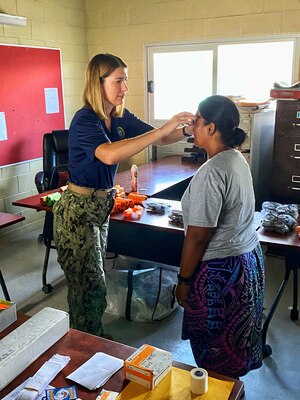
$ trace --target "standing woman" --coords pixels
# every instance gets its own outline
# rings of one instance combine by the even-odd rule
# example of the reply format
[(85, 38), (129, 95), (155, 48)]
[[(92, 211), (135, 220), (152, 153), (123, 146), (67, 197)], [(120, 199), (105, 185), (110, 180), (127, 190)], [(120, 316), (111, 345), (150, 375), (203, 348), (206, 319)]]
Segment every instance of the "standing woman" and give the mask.
[(196, 363), (200, 367), (235, 378), (244, 375), (250, 370), (258, 368), (262, 365), (262, 344), (261, 329), (265, 279), (262, 253), (253, 222), (255, 207), (255, 202), (252, 179), (249, 167), (243, 156), (235, 147), (240, 146), (245, 141), (245, 132), (239, 128), (239, 113), (235, 104), (226, 97), (216, 95), (207, 98), (199, 104), (196, 120), (194, 126), (194, 142), (196, 146), (205, 148), (209, 160), (199, 168), (182, 197), (182, 206), (185, 235), (176, 295), (178, 301), (184, 308), (182, 339), (189, 339)]
[(116, 56), (108, 54), (98, 54), (89, 62), (86, 72), (86, 80), (83, 95), (84, 106), (74, 116), (69, 129), (69, 184), (61, 199), (53, 208), (55, 244), (58, 252), (58, 260), (64, 272), (68, 288), (68, 299), (71, 327), (99, 336), (103, 334), (101, 319), (106, 307), (106, 288), (104, 272), (104, 264), (108, 227), (108, 218), (114, 204), (114, 179), (119, 162), (136, 154), (152, 144), (161, 145), (176, 142), (184, 137), (182, 129), (176, 129), (180, 124), (189, 122), (195, 118), (193, 114), (186, 112), (179, 113), (173, 117), (161, 128), (156, 129), (138, 118), (124, 108), (124, 101), (127, 90), (127, 66), (123, 60)]

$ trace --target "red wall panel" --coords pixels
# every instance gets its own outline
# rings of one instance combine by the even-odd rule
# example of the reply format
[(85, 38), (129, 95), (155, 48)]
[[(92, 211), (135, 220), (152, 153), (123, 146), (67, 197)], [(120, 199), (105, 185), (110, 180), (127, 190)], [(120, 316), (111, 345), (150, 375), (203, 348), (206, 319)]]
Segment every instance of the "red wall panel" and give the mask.
[[(0, 111), (5, 113), (7, 132), (7, 140), (0, 140), (0, 166), (42, 157), (42, 142), (44, 133), (65, 128), (61, 66), (59, 49), (54, 49), (0, 45)], [(58, 88), (59, 112), (47, 114), (44, 88)]]

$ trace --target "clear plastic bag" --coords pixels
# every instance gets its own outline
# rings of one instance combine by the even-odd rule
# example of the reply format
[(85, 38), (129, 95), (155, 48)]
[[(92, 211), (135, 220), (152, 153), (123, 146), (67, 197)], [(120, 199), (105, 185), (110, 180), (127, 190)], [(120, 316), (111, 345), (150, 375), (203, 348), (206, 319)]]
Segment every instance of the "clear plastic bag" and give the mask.
[(149, 266), (149, 262), (144, 262), (140, 263), (140, 260), (132, 261), (123, 259), (110, 270), (106, 272), (107, 294), (107, 305), (106, 312), (123, 317), (136, 322), (148, 322), (161, 320), (170, 314), (177, 306), (177, 301), (172, 308), (172, 300), (174, 303), (174, 290), (177, 279), (177, 269), (161, 264), (156, 264), (151, 268), (144, 268)]

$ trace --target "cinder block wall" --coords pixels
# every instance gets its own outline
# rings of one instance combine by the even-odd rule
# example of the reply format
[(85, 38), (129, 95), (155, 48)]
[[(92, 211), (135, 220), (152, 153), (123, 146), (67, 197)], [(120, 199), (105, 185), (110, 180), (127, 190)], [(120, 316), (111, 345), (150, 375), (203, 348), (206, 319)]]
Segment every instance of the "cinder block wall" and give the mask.
[[(0, 43), (18, 45), (59, 48), (61, 49), (66, 127), (68, 127), (75, 110), (81, 106), (81, 93), (83, 85), (84, 73), (88, 57), (86, 30), (86, 0), (0, 0), (0, 12), (27, 17), (27, 26), (19, 27), (0, 25)], [(0, 212), (21, 213), (26, 217), (24, 222), (0, 230), (0, 238), (6, 236), (13, 236), (42, 226), (45, 213), (13, 206), (12, 201), (32, 195), (37, 193), (34, 181), (35, 174), (42, 169), (42, 159), (34, 160), (0, 168)]]
[[(123, 58), (129, 64), (129, 91), (126, 101), (126, 106), (140, 117), (144, 117), (145, 94), (144, 89), (144, 45), (148, 43), (177, 41), (200, 40), (215, 38), (253, 36), (267, 36), (273, 34), (300, 33), (300, 0), (182, 0), (178, 1), (170, 0), (0, 0), (0, 12), (24, 16), (28, 18), (27, 27), (12, 27), (0, 25), (0, 43), (61, 48), (62, 55), (63, 80), (65, 99), (66, 124), (67, 128), (75, 110), (81, 106), (81, 93), (86, 63), (94, 55), (101, 52), (115, 53)], [(35, 172), (41, 169), (41, 159), (26, 163), (0, 168), (0, 211), (21, 212), (27, 218), (22, 224), (22, 229), (31, 229), (41, 224), (42, 213), (24, 209), (20, 210), (10, 204), (14, 199), (28, 196), (36, 192), (34, 181)], [(146, 159), (143, 151), (136, 157), (121, 165), (123, 169), (129, 167), (132, 162), (141, 163)], [(0, 236), (16, 230), (16, 225), (1, 231)]]
[[(122, 56), (129, 66), (129, 90), (126, 100), (126, 106), (138, 115), (144, 117), (145, 94), (144, 89), (144, 46), (148, 43), (153, 43), (203, 40), (217, 38), (255, 36), (264, 36), (291, 33), (300, 33), (300, 1), (294, 0), (194, 0), (128, 0), (124, 1), (114, 0), (86, 0), (87, 8), (87, 37), (89, 58), (100, 52), (110, 52)], [(145, 152), (136, 157), (137, 163), (144, 161)], [(132, 160), (128, 160), (126, 167), (130, 167)], [(237, 56), (236, 63), (242, 61)]]

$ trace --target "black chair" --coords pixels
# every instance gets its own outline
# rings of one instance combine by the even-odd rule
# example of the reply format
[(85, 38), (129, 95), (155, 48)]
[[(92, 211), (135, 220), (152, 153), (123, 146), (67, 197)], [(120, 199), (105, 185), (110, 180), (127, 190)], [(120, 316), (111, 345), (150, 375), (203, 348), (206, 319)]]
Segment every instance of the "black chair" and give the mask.
[(60, 165), (68, 164), (68, 130), (56, 130), (51, 133), (45, 133), (43, 139), (43, 171), (38, 172), (35, 177), (35, 182), (38, 192), (41, 193), (51, 189), (50, 186), (50, 182), (54, 168)]
[[(45, 133), (43, 141), (43, 171), (37, 172), (35, 179), (35, 183), (39, 193), (65, 186), (69, 179), (68, 172), (68, 130), (62, 130), (60, 131), (54, 131), (51, 133)], [(46, 278), (49, 258), (50, 250), (56, 248), (53, 244), (53, 216), (52, 212), (46, 212), (42, 236), (41, 234), (39, 239), (45, 242), (46, 249), (42, 273), (42, 289), (44, 293), (50, 293), (53, 288), (51, 284), (47, 284), (47, 280)]]

